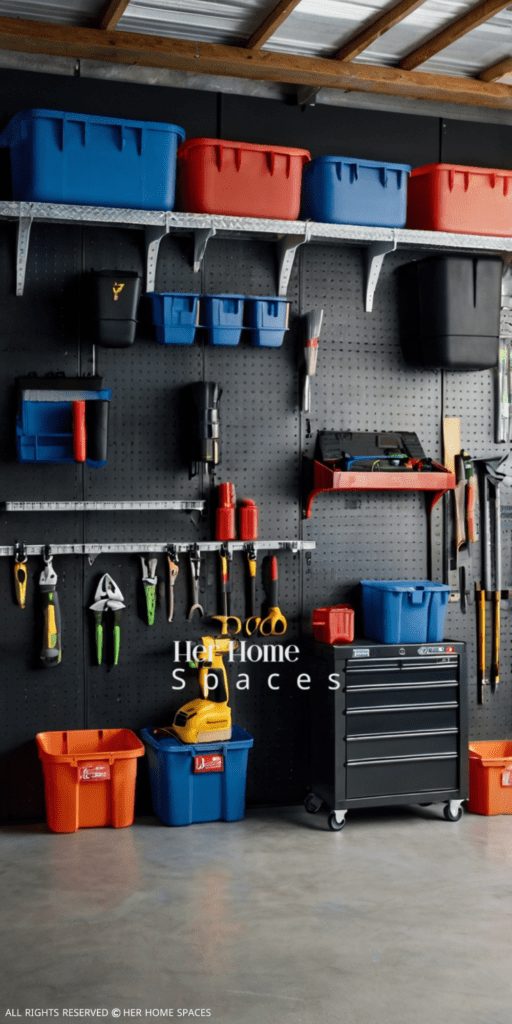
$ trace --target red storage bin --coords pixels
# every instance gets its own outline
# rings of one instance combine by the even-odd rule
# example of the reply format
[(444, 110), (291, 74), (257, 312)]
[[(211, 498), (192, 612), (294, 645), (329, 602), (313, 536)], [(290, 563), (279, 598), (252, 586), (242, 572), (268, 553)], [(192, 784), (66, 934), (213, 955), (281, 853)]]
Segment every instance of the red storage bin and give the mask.
[(408, 228), (481, 235), (510, 236), (512, 232), (512, 171), (444, 164), (433, 164), (413, 169), (408, 184), (408, 203), (407, 224)]
[(305, 150), (228, 141), (218, 139), (197, 138), (188, 140), (178, 149), (178, 208), (183, 211), (235, 216), (296, 220), (299, 214), (303, 165), (310, 160), (310, 153)]
[(314, 609), (312, 617), (314, 638), (320, 641), (329, 644), (350, 643), (354, 638), (354, 609), (348, 604), (341, 604), (336, 606)]

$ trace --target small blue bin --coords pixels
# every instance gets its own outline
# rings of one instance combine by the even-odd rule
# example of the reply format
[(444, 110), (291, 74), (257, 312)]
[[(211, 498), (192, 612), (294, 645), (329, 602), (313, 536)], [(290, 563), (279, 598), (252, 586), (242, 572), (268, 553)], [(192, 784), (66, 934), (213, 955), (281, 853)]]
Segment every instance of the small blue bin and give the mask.
[(235, 346), (239, 344), (242, 330), (245, 295), (220, 294), (218, 295), (207, 295), (202, 297), (203, 321), (202, 325), (208, 328), (209, 341), (211, 345), (220, 346)]
[(258, 347), (281, 347), (285, 332), (288, 327), (289, 302), (285, 299), (277, 297), (248, 298), (248, 323), (252, 331), (252, 345)]
[(192, 345), (199, 321), (199, 295), (195, 293), (161, 293), (151, 292), (147, 294), (151, 301), (153, 322), (156, 326), (157, 341), (161, 344), (169, 344)]
[(14, 200), (39, 202), (70, 203), (111, 207), (172, 210), (174, 205), (177, 155), (178, 146), (185, 138), (185, 130), (173, 124), (131, 120), (42, 109), (34, 109), (17, 113), (9, 122), (0, 137), (0, 146), (10, 147)]
[(407, 192), (407, 180), (411, 169), (410, 165), (389, 163), (336, 156), (321, 156), (306, 165), (303, 177), (303, 217), (318, 222), (374, 226), (404, 227), (406, 220)]
[[(18, 461), (24, 463), (74, 464), (73, 441), (73, 421), (71, 400), (55, 401), (34, 401), (22, 399), (20, 412), (16, 418), (16, 446)], [(76, 397), (92, 401), (96, 400), (111, 401), (112, 389), (103, 389), (96, 391), (83, 390), (77, 393)], [(106, 463), (87, 459), (86, 464), (91, 467), (103, 467)]]
[(443, 632), (450, 587), (446, 585), (424, 580), (414, 580), (384, 581), (369, 580), (362, 581), (364, 628), (366, 637), (385, 643), (411, 643), (438, 642), (443, 639)]
[[(243, 818), (245, 811), (245, 795), (248, 752), (254, 741), (252, 736), (236, 724), (232, 729), (232, 740), (211, 743), (183, 744), (175, 737), (154, 738), (154, 729), (144, 728), (141, 733), (148, 757), (153, 807), (156, 814), (164, 824), (171, 826), (188, 825), (192, 823), (220, 820), (235, 821)], [(222, 770), (195, 771), (195, 758), (206, 759), (211, 755), (220, 755), (223, 760)]]

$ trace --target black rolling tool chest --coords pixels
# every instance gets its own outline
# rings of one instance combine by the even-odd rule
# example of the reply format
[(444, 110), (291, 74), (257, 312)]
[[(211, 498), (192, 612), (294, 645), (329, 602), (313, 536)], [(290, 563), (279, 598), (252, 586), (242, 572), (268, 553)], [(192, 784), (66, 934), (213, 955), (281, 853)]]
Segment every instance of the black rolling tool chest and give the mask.
[(468, 744), (466, 659), (464, 643), (447, 641), (430, 644), (381, 644), (363, 640), (349, 645), (338, 646), (316, 643), (312, 644), (310, 704), (310, 791), (305, 801), (306, 811), (315, 812), (324, 802), (330, 810), (329, 826), (334, 832), (344, 826), (346, 813), (349, 808), (445, 802), (444, 814), (448, 820), (457, 821), (462, 813), (461, 801), (468, 797)]

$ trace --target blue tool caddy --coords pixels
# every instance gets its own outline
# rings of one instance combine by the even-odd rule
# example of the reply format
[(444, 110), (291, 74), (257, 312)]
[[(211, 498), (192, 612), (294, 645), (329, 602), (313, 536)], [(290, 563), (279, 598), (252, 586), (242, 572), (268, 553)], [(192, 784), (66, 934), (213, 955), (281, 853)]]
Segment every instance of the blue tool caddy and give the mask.
[(407, 181), (411, 169), (410, 165), (389, 163), (336, 156), (321, 156), (306, 165), (303, 178), (303, 217), (318, 222), (378, 226), (403, 227), (406, 221)]
[(194, 823), (220, 820), (235, 821), (243, 818), (245, 811), (245, 794), (248, 753), (254, 742), (253, 737), (243, 729), (234, 724), (231, 740), (194, 744), (183, 744), (175, 737), (167, 735), (157, 740), (154, 729), (144, 728), (141, 733), (148, 757), (152, 798), (154, 811), (163, 823), (170, 826), (187, 825)]
[[(90, 449), (94, 451), (94, 457), (89, 457), (84, 461), (90, 468), (100, 468), (106, 465), (106, 457), (108, 422), (108, 407), (112, 394), (111, 388), (89, 388), (76, 385), (98, 382), (100, 378), (82, 378), (78, 381), (64, 378), (57, 378), (49, 382), (47, 378), (34, 377), (18, 379), (18, 410), (16, 418), (16, 446), (18, 461), (24, 463), (74, 464), (73, 437), (73, 402), (82, 401), (88, 410), (88, 428), (91, 432)], [(93, 432), (96, 436), (93, 443)]]
[(259, 297), (247, 299), (248, 309), (248, 324), (252, 332), (252, 344), (256, 347), (280, 347), (283, 342), (285, 332), (288, 328), (289, 304), (288, 300), (278, 297)]
[(209, 342), (215, 346), (235, 346), (239, 344), (243, 323), (244, 305), (245, 295), (220, 294), (218, 295), (204, 295), (202, 301), (204, 327), (208, 328)]
[(200, 296), (195, 293), (167, 293), (149, 292), (148, 297), (151, 301), (153, 322), (156, 327), (156, 333), (157, 341), (161, 344), (172, 344), (191, 345), (194, 340), (197, 327), (199, 323)]
[(185, 139), (185, 130), (173, 124), (131, 120), (42, 109), (33, 109), (17, 113), (7, 125), (0, 137), (0, 146), (10, 148), (14, 200), (161, 210), (172, 210), (174, 205), (178, 145)]
[(364, 631), (367, 638), (387, 643), (407, 643), (440, 642), (443, 638), (444, 623), (450, 590), (449, 586), (425, 580), (407, 580), (389, 581), (368, 580), (361, 581), (363, 602)]

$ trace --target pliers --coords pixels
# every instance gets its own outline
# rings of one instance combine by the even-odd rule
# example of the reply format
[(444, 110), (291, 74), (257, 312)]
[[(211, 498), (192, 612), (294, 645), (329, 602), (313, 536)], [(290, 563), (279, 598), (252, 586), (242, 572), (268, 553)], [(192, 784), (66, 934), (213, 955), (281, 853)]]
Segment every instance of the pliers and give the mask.
[(156, 604), (156, 591), (158, 579), (156, 573), (158, 559), (149, 559), (147, 565), (143, 556), (140, 556), (142, 566), (143, 582), (145, 593), (147, 613), (148, 625), (153, 625), (155, 620)]
[(199, 603), (199, 584), (201, 564), (201, 554), (197, 543), (189, 553), (191, 570), (192, 586), (192, 604), (188, 616), (188, 620), (192, 619), (195, 611), (198, 610), (203, 618), (204, 612), (203, 608)]
[(125, 607), (123, 595), (119, 588), (111, 576), (107, 572), (100, 579), (95, 595), (94, 603), (89, 608), (94, 612), (95, 626), (97, 663), (101, 666), (103, 649), (103, 615), (109, 609), (114, 612), (113, 641), (114, 651), (113, 665), (117, 665), (119, 660), (120, 646), (120, 624), (122, 613)]

